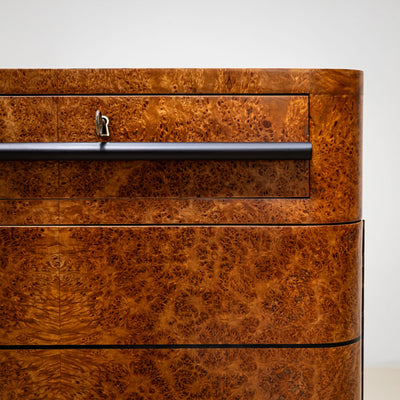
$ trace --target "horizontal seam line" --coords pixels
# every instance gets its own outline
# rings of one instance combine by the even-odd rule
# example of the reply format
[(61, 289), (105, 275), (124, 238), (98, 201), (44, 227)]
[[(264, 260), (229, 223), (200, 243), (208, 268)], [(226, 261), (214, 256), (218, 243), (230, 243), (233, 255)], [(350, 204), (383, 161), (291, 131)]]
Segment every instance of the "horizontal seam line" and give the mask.
[(206, 201), (223, 200), (232, 202), (236, 200), (259, 200), (267, 202), (273, 200), (279, 201), (290, 200), (309, 200), (311, 197), (301, 196), (296, 197), (292, 196), (273, 196), (269, 197), (265, 196), (261, 197), (254, 196), (220, 197), (164, 197), (149, 196), (147, 197), (143, 196), (139, 197), (49, 197), (27, 198), (13, 198), (1, 197), (0, 201), (106, 201), (144, 201), (148, 200), (159, 201), (170, 200), (188, 201), (193, 200), (198, 201)]
[(46, 224), (24, 225), (0, 225), (0, 228), (28, 228), (45, 227), (54, 228), (58, 227), (89, 228), (102, 227), (106, 228), (121, 227), (133, 228), (138, 227), (153, 227), (157, 228), (176, 227), (251, 227), (309, 227), (330, 226), (353, 225), (361, 222), (359, 219), (354, 221), (331, 223), (292, 223), (288, 222), (284, 223), (249, 223), (245, 222), (241, 223), (160, 223), (142, 224), (138, 223), (120, 224), (98, 224), (94, 223), (80, 224)]
[(293, 92), (289, 93), (283, 92), (277, 93), (273, 92), (261, 93), (247, 93), (243, 92), (239, 93), (237, 92), (233, 93), (227, 92), (218, 93), (198, 92), (187, 92), (173, 93), (169, 92), (161, 93), (117, 93), (112, 93), (37, 93), (39, 94), (31, 93), (4, 93), (0, 94), (0, 97), (95, 97), (157, 97), (177, 97), (181, 96), (204, 97), (206, 96), (211, 97), (231, 97), (235, 96), (240, 97), (262, 97), (285, 96), (291, 97), (310, 96), (311, 93), (299, 93)]
[(157, 344), (114, 344), (72, 345), (0, 345), (0, 350), (39, 350), (52, 349), (56, 350), (81, 349), (155, 349), (226, 349), (270, 349), (297, 348), (301, 349), (314, 348), (332, 348), (350, 345), (358, 342), (361, 340), (361, 336), (351, 340), (340, 342), (330, 343), (288, 344)]

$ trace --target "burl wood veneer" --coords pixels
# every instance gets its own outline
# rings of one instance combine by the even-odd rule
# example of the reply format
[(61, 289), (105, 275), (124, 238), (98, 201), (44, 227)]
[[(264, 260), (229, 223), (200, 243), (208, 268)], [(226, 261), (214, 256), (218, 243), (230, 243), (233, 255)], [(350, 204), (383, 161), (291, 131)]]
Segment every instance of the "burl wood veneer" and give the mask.
[(154, 142), (272, 142), (291, 141), (300, 142), (308, 140), (308, 96), (175, 96), (100, 96), (80, 97), (70, 96), (58, 98), (58, 108), (59, 140), (64, 142), (78, 142), (97, 141), (98, 139), (93, 133), (93, 110), (99, 110), (111, 120), (110, 128), (114, 133), (109, 140), (116, 141)]
[(308, 161), (274, 161), (264, 160), (248, 161), (244, 160), (234, 161), (112, 161), (105, 163), (100, 161), (74, 162), (70, 161), (60, 162), (60, 198), (149, 198), (153, 197), (178, 198), (185, 198), (278, 197), (309, 197), (309, 174)]
[(296, 400), (325, 399), (352, 400), (361, 398), (360, 342), (345, 347), (322, 349), (186, 349), (162, 350), (61, 350), (61, 379), (62, 399), (152, 399), (156, 400), (183, 399), (205, 399), (210, 400), (233, 399), (273, 400), (278, 399)]
[(111, 138), (102, 141), (197, 142), (312, 142), (312, 160), (260, 161), (39, 161), (0, 161), (0, 399), (246, 399), (362, 400), (362, 267), (361, 178), (362, 72), (349, 70), (281, 69), (120, 69), (4, 70), (0, 70), (0, 142), (95, 142), (94, 116), (97, 109), (110, 118)]
[[(2, 400), (8, 400), (25, 399), (30, 400), (61, 399), (60, 392), (61, 383), (60, 358), (60, 352), (52, 350), (0, 350), (0, 396)], [(62, 397), (66, 399), (69, 397)]]
[(59, 342), (59, 253), (58, 232), (57, 228), (21, 227), (15, 228), (7, 227), (0, 227), (0, 345), (11, 345), (54, 344)]
[(361, 241), (362, 227), (360, 223), (340, 226), (234, 227), (85, 227), (60, 229), (61, 287), (61, 342), (77, 344), (89, 343), (160, 344), (190, 343), (324, 343), (347, 341), (360, 335), (360, 305)]
[(57, 107), (56, 98), (50, 97), (40, 97), (36, 96), (30, 97), (15, 97), (10, 96), (6, 97), (0, 97), (0, 142), (52, 142), (57, 141)]

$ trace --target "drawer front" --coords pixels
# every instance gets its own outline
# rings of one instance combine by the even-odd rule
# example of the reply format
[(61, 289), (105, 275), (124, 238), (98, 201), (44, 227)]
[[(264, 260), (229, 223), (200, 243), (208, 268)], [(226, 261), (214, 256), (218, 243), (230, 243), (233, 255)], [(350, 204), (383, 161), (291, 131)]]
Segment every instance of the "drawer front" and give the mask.
[(90, 199), (94, 201), (101, 199), (141, 199), (156, 198), (162, 199), (197, 198), (271, 198), (275, 197), (292, 198), (306, 198), (309, 194), (309, 162), (304, 160), (296, 161), (229, 161), (211, 161), (60, 161), (38, 161), (34, 162), (22, 161), (0, 161), (0, 198), (9, 200), (38, 199)]
[(344, 347), (321, 349), (176, 349), (152, 350), (13, 350), (0, 352), (0, 394), (2, 398), (45, 399), (98, 399), (103, 398), (163, 400), (192, 398), (208, 400), (235, 399), (251, 399), (258, 400), (280, 398), (291, 400), (328, 399), (361, 400), (361, 353), (360, 342)]
[(172, 96), (123, 96), (79, 97), (71, 96), (58, 98), (59, 141), (72, 142), (99, 141), (94, 132), (94, 116), (97, 109), (109, 118), (110, 141), (153, 142), (294, 142), (308, 142), (308, 96), (195, 96)]
[(44, 97), (6, 96), (0, 97), (0, 142), (94, 142), (98, 141), (95, 131), (95, 111), (99, 110), (110, 119), (110, 141), (117, 142), (302, 142), (308, 141), (308, 96), (200, 96), (184, 96), (180, 95), (158, 96), (90, 96)]
[(224, 349), (124, 350), (16, 350), (0, 352), (0, 394), (1, 398), (46, 399), (106, 399), (110, 398), (162, 400), (194, 398), (207, 400), (236, 399), (249, 399), (260, 400), (280, 397), (290, 400), (329, 399), (361, 400), (361, 353), (360, 342), (349, 346), (325, 349)]
[(338, 226), (284, 226), (280, 227), (188, 226), (116, 227), (2, 228), (1, 232), (5, 245), (2, 251), (3, 264), (0, 295), (4, 312), (2, 317), (1, 344), (54, 343), (58, 338), (62, 344), (182, 344), (244, 343), (253, 344), (328, 343), (352, 340), (360, 335), (361, 279), (361, 223)]
[[(110, 117), (111, 141), (275, 141), (311, 141), (313, 148), (312, 162), (230, 163), (159, 163), (152, 167), (147, 162), (108, 167), (100, 163), (67, 165), (14, 162), (14, 166), (0, 163), (0, 214), (5, 224), (26, 224), (36, 220), (46, 224), (78, 223), (80, 214), (84, 214), (86, 223), (110, 223), (113, 219), (127, 223), (241, 223), (245, 224), (296, 223), (332, 223), (353, 222), (361, 219), (361, 182), (362, 72), (346, 70), (234, 70), (225, 69), (165, 70), (126, 69), (87, 70), (0, 70), (0, 138), (0, 142), (19, 142), (96, 141), (94, 130), (94, 113), (97, 108)], [(142, 173), (149, 169), (151, 181), (160, 183), (143, 191), (137, 188), (149, 184)], [(39, 210), (44, 203), (51, 211), (44, 215)], [(86, 175), (96, 182), (85, 180)], [(61, 187), (59, 181), (68, 186)]]
[[(27, 224), (36, 222), (41, 224), (108, 223), (288, 223), (303, 223), (308, 221), (310, 186), (309, 160), (243, 160), (173, 161), (0, 161), (0, 213), (5, 224)], [(295, 95), (291, 96), (242, 95), (232, 96), (179, 96), (153, 96), (96, 96), (16, 97), (8, 96), (0, 97), (0, 142), (85, 142), (96, 141), (94, 118), (96, 110), (100, 109), (110, 120), (111, 141), (158, 142), (308, 142), (308, 96)], [(39, 211), (44, 207), (49, 210), (46, 214)]]
[(338, 342), (352, 340), (360, 335), (361, 281), (361, 223), (347, 226), (289, 227), (130, 227), (123, 228), (83, 227), (62, 228), (60, 234), (61, 339), (65, 343), (136, 343), (153, 344), (176, 343), (312, 343)]
[(325, 349), (258, 349), (144, 350), (61, 351), (61, 389), (65, 399), (78, 398), (108, 398), (118, 392), (122, 398), (161, 400), (178, 399), (205, 399), (210, 400), (233, 399), (252, 399), (256, 400), (273, 399), (301, 400), (322, 399), (361, 400), (360, 343), (346, 347)]

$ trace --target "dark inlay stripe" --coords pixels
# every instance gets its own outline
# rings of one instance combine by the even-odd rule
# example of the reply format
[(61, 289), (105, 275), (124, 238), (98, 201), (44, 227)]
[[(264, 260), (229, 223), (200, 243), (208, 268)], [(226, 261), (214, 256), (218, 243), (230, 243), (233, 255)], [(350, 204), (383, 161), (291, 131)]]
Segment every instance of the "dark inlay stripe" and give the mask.
[(0, 345), (0, 350), (58, 350), (81, 349), (258, 349), (266, 349), (301, 348), (329, 348), (340, 347), (350, 345), (360, 341), (361, 340), (361, 336), (354, 339), (342, 342), (328, 343), (291, 344), (113, 344), (73, 345)]

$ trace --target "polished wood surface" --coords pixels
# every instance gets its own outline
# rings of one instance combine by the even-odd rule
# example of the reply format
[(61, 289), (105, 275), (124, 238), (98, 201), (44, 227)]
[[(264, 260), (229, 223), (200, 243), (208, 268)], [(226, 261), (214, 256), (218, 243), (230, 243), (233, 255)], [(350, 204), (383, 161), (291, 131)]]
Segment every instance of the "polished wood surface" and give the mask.
[(58, 133), (60, 142), (97, 142), (98, 138), (94, 133), (94, 118), (96, 109), (100, 111), (110, 119), (109, 127), (111, 134), (109, 141), (118, 142), (136, 142), (308, 142), (308, 96), (197, 96), (67, 96), (58, 98)]
[(361, 253), (361, 223), (341, 226), (295, 227), (119, 227), (60, 228), (61, 292), (61, 342), (75, 344), (122, 343), (126, 344), (221, 343), (321, 343), (351, 340), (360, 335)]
[(0, 200), (0, 220), (3, 225), (56, 225), (60, 223), (59, 212), (59, 200), (43, 200), (39, 199), (21, 200)]
[(61, 355), (62, 399), (93, 399), (106, 398), (167, 400), (168, 399), (205, 399), (209, 400), (234, 399), (252, 399), (256, 400), (273, 399), (301, 400), (320, 399), (361, 400), (360, 342), (349, 346), (324, 349), (265, 349), (143, 350), (62, 350)]
[(2, 305), (0, 344), (43, 344), (48, 343), (81, 344), (250, 343), (325, 343), (351, 340), (360, 335), (361, 259), (361, 223), (351, 225), (244, 227), (225, 226), (191, 227), (178, 226), (128, 227), (24, 227), (2, 228), (0, 232), (3, 245), (1, 249), (0, 294)]
[[(308, 96), (211, 96), (179, 96), (69, 97), (0, 97), (0, 126), (4, 125), (0, 131), (2, 141), (65, 141), (69, 142), (98, 141), (94, 131), (94, 114), (98, 108), (110, 118), (111, 141), (192, 142), (217, 141), (221, 142), (288, 141), (308, 141)], [(66, 198), (102, 198), (119, 197), (126, 198), (149, 197), (203, 198), (256, 197), (309, 197), (309, 161), (163, 161), (101, 162), (0, 162), (0, 197), (7, 199)]]
[(95, 111), (99, 110), (110, 119), (111, 141), (116, 142), (132, 141), (147, 142), (299, 142), (308, 141), (308, 96), (213, 96), (68, 96), (64, 97), (32, 96), (0, 96), (0, 142), (98, 142), (94, 127)]
[(0, 394), (2, 399), (58, 399), (63, 400), (78, 399), (151, 399), (155, 400), (201, 398), (210, 400), (231, 399), (266, 399), (277, 393), (285, 393), (285, 399), (328, 399), (357, 400), (361, 399), (360, 375), (360, 342), (349, 346), (325, 349), (198, 349), (150, 350), (13, 350), (0, 352)]
[(3, 400), (14, 400), (18, 399), (35, 400), (50, 400), (61, 399), (61, 395), (60, 391), (61, 385), (61, 377), (60, 364), (61, 360), (59, 351), (49, 350), (0, 350), (0, 398)]
[(60, 162), (60, 182), (59, 195), (63, 198), (174, 198), (224, 198), (239, 197), (244, 198), (261, 197), (309, 197), (309, 161), (305, 160), (272, 161), (266, 160), (249, 161), (245, 160), (231, 161), (212, 161), (116, 161)]
[(318, 95), (310, 97), (310, 112), (311, 119), (310, 130), (313, 146), (313, 155), (310, 168), (310, 221), (314, 223), (334, 223), (344, 221), (356, 221), (361, 219), (361, 205), (362, 187), (361, 183), (362, 163), (361, 149), (362, 145), (360, 133), (362, 120), (361, 109), (361, 104), (358, 98), (354, 96), (333, 96)]
[(59, 306), (59, 251), (58, 228), (24, 227), (14, 228), (8, 227), (0, 229), (0, 259), (1, 263), (0, 274), (0, 345), (29, 344), (55, 344), (59, 342), (59, 317), (60, 313)]
[(151, 199), (102, 199), (22, 200), (0, 200), (0, 219), (4, 225), (65, 225), (120, 224), (124, 225), (143, 224), (225, 224), (231, 223), (245, 225), (250, 224), (305, 223), (309, 222), (309, 201), (305, 199), (190, 199), (176, 199), (155, 198)]
[(57, 102), (56, 98), (35, 96), (31, 97), (23, 97), (10, 96), (6, 97), (0, 97), (0, 142), (53, 142), (57, 141)]
[(362, 71), (352, 70), (318, 69), (221, 69), (158, 69), (153, 69), (4, 69), (0, 70), (0, 94), (92, 94), (168, 94), (172, 93), (191, 94), (233, 94), (237, 93), (250, 94), (305, 94), (309, 93), (350, 94), (358, 95), (362, 92), (363, 76)]
[(16, 199), (63, 199), (74, 198), (95, 199), (122, 198), (126, 199), (147, 198), (254, 198), (283, 197), (292, 198), (309, 196), (309, 160), (271, 161), (267, 160), (209, 161), (175, 161), (78, 161), (0, 161), (0, 198), (9, 200)]
[(35, 162), (25, 161), (17, 161), (13, 162), (5, 161), (0, 161), (0, 198), (9, 200), (16, 199), (28, 199), (59, 198), (59, 189), (58, 185), (59, 179), (59, 167), (58, 162), (52, 161), (39, 161)]
[[(243, 225), (254, 224), (274, 224), (307, 223), (309, 219), (309, 201), (305, 199), (278, 199), (274, 198), (263, 199), (172, 199), (156, 198), (158, 199), (119, 199), (89, 200), (75, 199), (60, 201), (60, 223), (65, 224), (162, 224), (239, 224)], [(18, 222), (23, 224), (25, 220), (11, 209), (6, 220)], [(54, 213), (45, 218), (55, 218)], [(6, 205), (7, 209), (10, 209), (10, 205)], [(32, 209), (28, 204), (27, 208)]]

